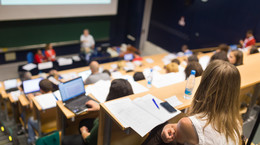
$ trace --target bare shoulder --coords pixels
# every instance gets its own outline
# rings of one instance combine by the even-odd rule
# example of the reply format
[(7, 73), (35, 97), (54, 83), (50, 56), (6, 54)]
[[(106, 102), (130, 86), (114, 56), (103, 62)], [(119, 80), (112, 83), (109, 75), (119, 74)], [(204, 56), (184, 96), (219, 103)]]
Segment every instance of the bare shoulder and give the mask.
[(184, 142), (187, 142), (191, 144), (198, 144), (199, 141), (197, 133), (194, 127), (193, 126), (192, 121), (187, 117), (183, 117), (185, 118), (180, 119), (177, 126), (178, 130), (178, 132), (181, 132), (181, 136), (182, 136)]

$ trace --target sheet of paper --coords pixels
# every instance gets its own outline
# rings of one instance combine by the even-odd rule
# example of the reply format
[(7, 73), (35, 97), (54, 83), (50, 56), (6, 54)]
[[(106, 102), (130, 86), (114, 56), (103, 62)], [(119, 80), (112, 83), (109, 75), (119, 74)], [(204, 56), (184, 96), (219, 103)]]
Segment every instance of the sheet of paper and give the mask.
[(164, 99), (172, 106), (174, 107), (184, 104), (180, 101), (179, 100), (176, 96), (171, 96), (173, 97), (168, 97), (170, 98)]
[(111, 73), (112, 78), (117, 79), (121, 77), (122, 75), (122, 73), (118, 71), (114, 72)]
[(53, 83), (53, 84), (57, 85), (61, 82), (57, 80), (52, 76), (47, 79)]
[(30, 71), (35, 68), (37, 67), (37, 65), (33, 63), (31, 63), (24, 65), (22, 68), (25, 70)]
[(116, 64), (112, 64), (111, 67), (113, 69), (117, 69), (118, 65)]
[(80, 61), (80, 58), (77, 54), (76, 56), (72, 56), (72, 59), (75, 61)]
[(146, 61), (146, 62), (150, 63), (154, 63), (154, 60), (150, 58), (145, 59)]
[(99, 81), (93, 85), (92, 86), (91, 90), (91, 94), (101, 103), (105, 102), (110, 88), (111, 82), (110, 80), (104, 81), (105, 80), (101, 80)]
[(16, 91), (14, 91), (10, 92), (10, 94), (14, 101), (18, 101), (18, 99), (22, 92), (18, 90)]
[(154, 72), (155, 71), (159, 71), (158, 72), (162, 70), (161, 67), (160, 67), (157, 65), (153, 67)]
[(73, 62), (74, 61), (70, 58), (59, 58), (57, 61), (59, 66), (71, 65)]
[(185, 74), (182, 72), (178, 72), (180, 73), (171, 73), (160, 75), (156, 75), (158, 76), (153, 77), (152, 85), (153, 85), (157, 88), (159, 88), (171, 85), (176, 83), (181, 82), (185, 80)]
[(132, 87), (134, 94), (136, 94), (148, 91), (150, 90), (137, 82), (133, 81), (129, 81)]
[(141, 66), (142, 64), (142, 62), (140, 61), (134, 61), (133, 63), (137, 66)]
[(115, 101), (106, 102), (105, 105), (110, 111), (119, 121), (124, 127), (130, 127), (135, 131), (141, 136), (143, 137), (145, 135), (150, 131), (156, 126), (160, 124), (160, 120), (159, 120), (155, 118), (144, 110), (140, 108), (136, 105), (128, 98), (122, 98), (124, 99), (113, 100)]
[(66, 81), (79, 77), (78, 76), (75, 72), (71, 73), (63, 74), (60, 76)]
[(51, 93), (47, 94), (46, 94), (38, 96), (35, 97), (36, 101), (38, 102), (42, 109), (43, 110), (49, 109), (55, 107), (56, 107), (56, 101), (57, 101), (53, 94)]
[(54, 92), (53, 93), (56, 98), (56, 99), (61, 100), (62, 100), (61, 95), (59, 90), (58, 90)]
[(199, 59), (199, 63), (201, 64), (203, 70), (205, 70), (208, 64), (209, 64), (210, 58), (209, 56), (204, 56)]
[(53, 62), (45, 62), (43, 63), (39, 63), (38, 65), (38, 69), (41, 70), (45, 69), (49, 69), (53, 67)]

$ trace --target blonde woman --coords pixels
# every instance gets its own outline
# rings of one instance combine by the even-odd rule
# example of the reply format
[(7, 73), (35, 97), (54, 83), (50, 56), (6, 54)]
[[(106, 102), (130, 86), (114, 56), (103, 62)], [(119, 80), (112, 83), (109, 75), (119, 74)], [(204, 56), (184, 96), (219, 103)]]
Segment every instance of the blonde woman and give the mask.
[(192, 101), (191, 110), (188, 117), (184, 117), (176, 124), (167, 124), (163, 129), (161, 133), (161, 138), (164, 143), (176, 142), (183, 144), (215, 145), (237, 145), (242, 143), (240, 138), (242, 131), (242, 122), (241, 118), (239, 114), (239, 104), (240, 82), (240, 74), (237, 68), (233, 65), (227, 62), (220, 60), (216, 60), (211, 62), (202, 75), (201, 81)]

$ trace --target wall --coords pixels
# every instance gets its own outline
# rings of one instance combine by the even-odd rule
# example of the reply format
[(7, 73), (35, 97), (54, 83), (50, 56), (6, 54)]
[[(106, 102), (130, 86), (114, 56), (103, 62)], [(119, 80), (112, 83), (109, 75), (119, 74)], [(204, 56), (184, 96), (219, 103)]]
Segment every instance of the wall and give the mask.
[[(181, 45), (188, 44), (192, 50), (193, 49), (216, 46), (222, 43), (233, 44), (237, 44), (239, 40), (245, 37), (245, 34), (248, 29), (252, 29), (255, 33), (256, 40), (260, 42), (260, 15), (259, 10), (260, 0), (252, 0), (248, 1), (242, 0), (210, 0), (205, 3), (200, 0), (166, 0), (162, 1), (158, 0), (154, 0), (149, 33), (148, 40), (160, 46), (169, 51), (174, 52), (180, 51)], [(185, 17), (186, 24), (185, 28), (177, 24), (181, 16)]]

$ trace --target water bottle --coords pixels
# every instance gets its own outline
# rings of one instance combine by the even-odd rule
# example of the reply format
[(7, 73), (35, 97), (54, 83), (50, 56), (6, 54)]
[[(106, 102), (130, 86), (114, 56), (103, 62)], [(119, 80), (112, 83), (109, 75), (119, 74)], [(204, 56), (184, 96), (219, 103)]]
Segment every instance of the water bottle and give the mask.
[(192, 94), (193, 89), (195, 84), (195, 77), (196, 71), (194, 70), (192, 70), (190, 75), (188, 79), (187, 80), (186, 86), (185, 89), (185, 93), (184, 98), (186, 99), (190, 99)]
[(152, 87), (153, 73), (153, 69), (150, 69), (150, 72), (147, 78), (147, 87), (150, 88)]

